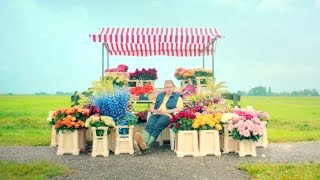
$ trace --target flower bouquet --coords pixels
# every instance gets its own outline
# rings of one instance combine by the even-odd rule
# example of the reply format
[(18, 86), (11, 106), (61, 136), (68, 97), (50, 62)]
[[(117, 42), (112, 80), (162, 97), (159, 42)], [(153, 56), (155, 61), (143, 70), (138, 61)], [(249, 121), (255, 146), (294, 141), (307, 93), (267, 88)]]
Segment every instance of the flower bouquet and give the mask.
[(239, 109), (233, 109), (233, 112), (239, 116), (237, 116), (232, 118), (229, 122), (228, 129), (231, 133), (234, 139), (239, 140), (249, 140), (258, 141), (259, 139), (263, 134), (263, 129), (260, 119), (257, 117), (251, 112)]
[(114, 86), (117, 86), (122, 87), (128, 83), (129, 79), (129, 75), (127, 73), (123, 72), (118, 72), (120, 73), (106, 73), (105, 75), (105, 79), (108, 80), (112, 80)]
[[(85, 127), (108, 127), (112, 128), (115, 127), (115, 123), (111, 117), (107, 116), (92, 115), (86, 120)], [(97, 130), (97, 136), (103, 136), (103, 130)], [(108, 128), (108, 133), (110, 132)]]
[(148, 100), (148, 98), (149, 97), (145, 96), (153, 92), (154, 89), (153, 86), (147, 84), (147, 85), (142, 86), (144, 87), (138, 86), (134, 87), (130, 89), (130, 93), (133, 97), (132, 98), (134, 99), (138, 99), (139, 97), (139, 100)]
[(193, 126), (193, 122), (196, 117), (194, 113), (191, 111), (182, 111), (178, 113), (173, 115), (170, 120), (170, 122), (169, 129), (170, 127), (173, 131), (173, 132), (177, 134), (179, 130), (194, 130)]
[(84, 124), (85, 121), (89, 115), (89, 111), (88, 109), (84, 109), (78, 106), (73, 106), (75, 107), (68, 108), (64, 108), (56, 110), (52, 115), (53, 119), (55, 119), (51, 122), (56, 122), (55, 125), (56, 130), (57, 134), (60, 130), (68, 130), (73, 131), (76, 129), (80, 129), (85, 127)]
[(194, 71), (191, 69), (187, 69), (180, 67), (178, 68), (177, 68), (174, 74), (174, 76), (177, 80), (181, 80), (194, 79)]
[(149, 85), (144, 85), (143, 87), (139, 86), (134, 87), (130, 89), (130, 93), (133, 95), (139, 96), (140, 95), (152, 93), (154, 89), (153, 86)]
[(193, 128), (199, 130), (212, 130), (214, 129), (220, 131), (218, 130), (222, 130), (222, 126), (221, 126), (220, 122), (222, 115), (221, 113), (212, 114), (202, 113), (198, 113), (195, 118), (192, 125)]
[(230, 112), (231, 106), (219, 96), (215, 96), (199, 94), (200, 95), (193, 95), (187, 96), (184, 100), (184, 107), (187, 109), (189, 109), (195, 112), (199, 112), (201, 113), (205, 111), (210, 114)]
[[(195, 78), (198, 77), (212, 77), (212, 71), (210, 70), (201, 68), (187, 69), (180, 67), (178, 68), (177, 68), (174, 74), (174, 77), (178, 80), (186, 80), (191, 79), (194, 84), (195, 82)], [(206, 81), (203, 79), (201, 83), (202, 84)]]
[(93, 104), (97, 106), (100, 110), (102, 115), (112, 117), (115, 122), (116, 125), (127, 126), (133, 125), (137, 123), (137, 117), (128, 112), (128, 106), (130, 97), (128, 91), (128, 89), (115, 88), (113, 93), (109, 92), (105, 92), (101, 94), (93, 96), (92, 99)]
[(158, 71), (154, 68), (150, 68), (146, 70), (145, 68), (142, 68), (142, 70), (136, 69), (135, 72), (131, 73), (129, 73), (130, 75), (130, 80), (154, 80), (158, 79), (157, 72)]

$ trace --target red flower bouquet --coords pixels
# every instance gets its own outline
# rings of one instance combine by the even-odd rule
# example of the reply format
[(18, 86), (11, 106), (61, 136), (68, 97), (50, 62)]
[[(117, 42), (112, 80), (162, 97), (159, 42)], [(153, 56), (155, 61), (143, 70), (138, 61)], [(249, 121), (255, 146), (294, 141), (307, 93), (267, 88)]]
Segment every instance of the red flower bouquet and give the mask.
[(134, 71), (136, 72), (130, 73), (130, 80), (154, 80), (158, 79), (157, 72), (158, 71), (154, 68), (150, 68), (146, 70), (147, 69), (143, 68), (142, 69), (141, 71), (137, 69)]
[(194, 129), (192, 125), (195, 118), (196, 118), (195, 114), (191, 111), (182, 111), (172, 116), (170, 120), (170, 124), (169, 126), (173, 131), (174, 133), (178, 133), (179, 130), (192, 130)]
[(154, 89), (153, 90), (153, 86), (149, 85), (146, 85), (142, 87), (141, 86), (137, 86), (130, 89), (130, 93), (133, 95), (139, 96), (140, 95), (152, 93)]

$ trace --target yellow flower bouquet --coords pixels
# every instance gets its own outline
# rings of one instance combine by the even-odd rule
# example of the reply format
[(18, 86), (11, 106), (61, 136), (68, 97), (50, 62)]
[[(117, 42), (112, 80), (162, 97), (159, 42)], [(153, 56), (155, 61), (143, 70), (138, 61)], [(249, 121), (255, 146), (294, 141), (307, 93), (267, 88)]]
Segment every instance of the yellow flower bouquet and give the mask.
[(220, 121), (222, 117), (222, 114), (220, 113), (213, 114), (203, 113), (198, 113), (195, 118), (192, 125), (193, 128), (199, 130), (214, 130), (212, 129), (218, 130), (222, 130), (222, 125), (221, 127)]

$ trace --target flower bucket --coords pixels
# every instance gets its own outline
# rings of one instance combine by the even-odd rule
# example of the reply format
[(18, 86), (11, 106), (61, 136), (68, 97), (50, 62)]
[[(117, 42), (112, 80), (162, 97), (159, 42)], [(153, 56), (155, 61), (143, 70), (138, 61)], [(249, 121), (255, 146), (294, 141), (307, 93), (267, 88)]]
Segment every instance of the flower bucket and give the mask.
[(74, 130), (73, 132), (71, 131), (59, 131), (58, 135), (59, 143), (57, 153), (57, 155), (70, 154), (75, 155), (79, 155), (80, 150), (80, 146), (79, 141), (81, 134), (79, 130)]
[[(97, 128), (93, 127), (91, 128), (92, 132), (93, 140), (92, 151), (91, 156), (93, 157), (100, 156), (98, 155), (105, 156), (103, 157), (109, 156), (108, 137), (108, 127), (99, 127)], [(102, 132), (104, 133), (99, 133)]]
[(199, 150), (200, 156), (212, 155), (221, 156), (220, 145), (219, 135), (219, 131), (215, 130), (200, 130), (199, 133)]
[(261, 121), (261, 122), (263, 125), (263, 135), (256, 144), (257, 147), (263, 147), (263, 148), (267, 147), (268, 143), (267, 134), (267, 122), (265, 121)]
[(237, 148), (237, 152), (241, 158), (242, 157), (243, 157), (247, 155), (256, 156), (257, 156), (256, 151), (256, 142), (255, 142), (251, 140), (242, 140), (241, 142), (240, 140)]
[(131, 87), (135, 87), (141, 85), (139, 83), (141, 82), (138, 80), (129, 80), (128, 82), (128, 86)]
[(186, 131), (180, 130), (176, 136), (175, 145), (177, 157), (192, 156), (196, 157), (199, 156), (198, 143), (198, 132), (195, 130), (190, 130)]
[[(110, 134), (108, 136), (108, 141), (109, 149), (115, 153), (117, 155), (119, 155), (121, 153), (125, 153), (134, 154), (133, 143), (133, 136), (134, 126), (115, 126), (115, 128), (113, 128), (110, 130)], [(119, 131), (120, 128), (127, 128), (129, 129), (128, 134), (120, 134)]]
[(150, 99), (148, 99), (148, 95), (147, 94), (142, 94), (144, 95), (139, 95), (139, 100), (145, 100), (145, 101)]
[(57, 146), (58, 144), (58, 137), (56, 133), (55, 125), (52, 125), (51, 132), (51, 141), (50, 146), (53, 147)]
[(234, 138), (230, 135), (227, 125), (223, 125), (224, 134), (223, 135), (223, 154), (225, 154), (231, 152), (236, 152), (238, 144), (238, 141), (233, 139)]

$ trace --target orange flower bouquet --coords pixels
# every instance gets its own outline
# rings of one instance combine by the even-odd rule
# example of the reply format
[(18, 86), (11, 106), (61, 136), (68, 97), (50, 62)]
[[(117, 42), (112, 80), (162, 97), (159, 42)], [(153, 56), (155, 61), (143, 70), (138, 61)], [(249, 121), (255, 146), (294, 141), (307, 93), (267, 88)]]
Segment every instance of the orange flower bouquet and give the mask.
[(61, 130), (68, 130), (73, 131), (77, 129), (80, 129), (85, 128), (85, 122), (89, 115), (90, 115), (89, 110), (90, 109), (84, 109), (80, 107), (76, 106), (75, 106), (71, 108), (64, 108), (56, 110), (52, 115), (53, 120), (54, 118), (56, 131), (57, 133)]

